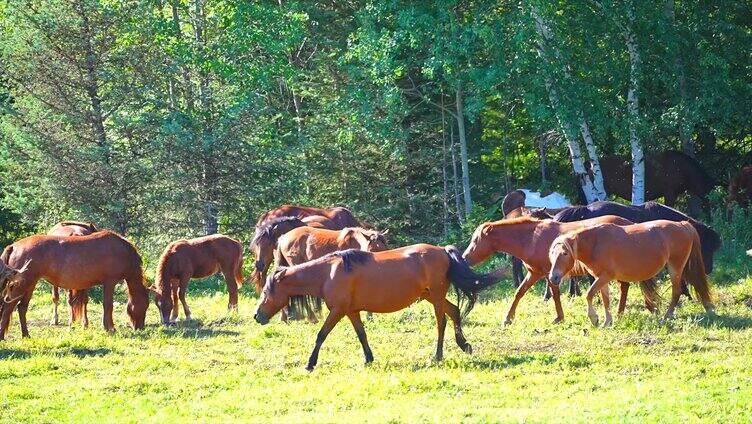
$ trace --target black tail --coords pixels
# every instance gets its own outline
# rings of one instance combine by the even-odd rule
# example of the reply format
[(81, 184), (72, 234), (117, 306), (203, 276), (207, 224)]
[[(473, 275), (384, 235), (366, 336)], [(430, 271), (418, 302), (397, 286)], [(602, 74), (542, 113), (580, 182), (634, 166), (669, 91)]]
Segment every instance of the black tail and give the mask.
[(482, 290), (498, 282), (509, 273), (507, 269), (500, 269), (488, 274), (481, 274), (474, 271), (464, 259), (460, 251), (454, 246), (446, 246), (445, 250), (450, 259), (447, 277), (457, 292), (459, 304), (466, 300), (465, 306), (461, 308), (463, 318), (472, 310), (476, 302), (478, 293)]

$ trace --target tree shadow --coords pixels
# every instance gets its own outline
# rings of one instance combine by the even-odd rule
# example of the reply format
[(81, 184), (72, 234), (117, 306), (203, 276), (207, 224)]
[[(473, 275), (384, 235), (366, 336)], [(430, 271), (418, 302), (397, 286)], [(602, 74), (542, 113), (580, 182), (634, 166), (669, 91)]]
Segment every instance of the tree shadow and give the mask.
[(0, 360), (11, 359), (25, 359), (30, 357), (31, 355), (29, 351), (13, 349), (0, 349)]
[(86, 348), (71, 348), (68, 353), (79, 358), (92, 357), (99, 357), (104, 356), (112, 352), (112, 350), (108, 348), (98, 348), (94, 349)]

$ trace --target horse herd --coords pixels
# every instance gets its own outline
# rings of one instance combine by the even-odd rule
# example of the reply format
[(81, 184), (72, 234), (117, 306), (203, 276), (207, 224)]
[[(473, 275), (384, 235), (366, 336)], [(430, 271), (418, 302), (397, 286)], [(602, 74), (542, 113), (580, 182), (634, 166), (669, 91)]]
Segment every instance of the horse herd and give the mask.
[[(585, 206), (575, 206), (556, 211), (518, 207), (498, 221), (484, 223), (476, 229), (464, 254), (454, 247), (419, 244), (389, 249), (384, 233), (362, 223), (346, 208), (322, 209), (285, 205), (260, 216), (250, 248), (256, 261), (251, 278), (261, 296), (253, 318), (263, 326), (280, 311), (283, 320), (305, 318), (314, 321), (323, 301), (329, 311), (317, 336), (307, 367), (311, 371), (317, 364), (319, 350), (331, 330), (344, 316), (349, 319), (362, 346), (366, 363), (374, 361), (360, 313), (387, 313), (401, 310), (422, 299), (432, 304), (435, 313), (438, 336), (435, 358), (441, 360), (447, 316), (452, 320), (456, 342), (465, 353), (473, 351), (462, 331), (461, 321), (473, 307), (480, 291), (500, 281), (508, 273), (503, 269), (483, 274), (472, 269), (499, 251), (520, 259), (528, 273), (518, 287), (504, 323), (512, 324), (519, 301), (535, 282), (545, 278), (554, 301), (557, 323), (564, 319), (559, 285), (565, 277), (590, 275), (595, 278), (586, 295), (589, 317), (595, 326), (600, 321), (591, 301), (600, 292), (605, 312), (604, 326), (611, 324), (608, 282), (620, 281), (621, 294), (618, 312), (623, 313), (630, 281), (640, 283), (648, 310), (656, 312), (659, 298), (654, 277), (666, 266), (673, 286), (665, 318), (671, 318), (682, 291), (682, 280), (691, 285), (708, 313), (714, 309), (706, 274), (712, 270), (713, 254), (720, 246), (720, 236), (708, 226), (671, 208), (651, 202), (636, 207), (609, 202), (598, 202)], [(13, 310), (17, 310), (23, 337), (29, 336), (25, 314), (38, 280), (43, 278), (53, 285), (53, 323), (58, 323), (58, 289), (68, 290), (71, 325), (80, 320), (87, 326), (87, 290), (96, 285), (103, 285), (103, 326), (110, 332), (115, 328), (112, 316), (114, 285), (124, 279), (128, 297), (126, 310), (134, 329), (143, 329), (150, 293), (166, 326), (178, 320), (180, 303), (187, 320), (192, 316), (185, 298), (189, 279), (206, 277), (221, 271), (227, 283), (230, 311), (238, 307), (238, 289), (242, 284), (243, 249), (239, 242), (221, 234), (170, 243), (159, 260), (153, 286), (147, 288), (140, 255), (132, 243), (120, 235), (87, 223), (68, 221), (57, 224), (48, 234), (26, 237), (5, 248), (0, 259), (0, 341), (5, 337)], [(458, 293), (457, 305), (446, 298), (451, 286)], [(267, 275), (274, 262), (277, 268)]]

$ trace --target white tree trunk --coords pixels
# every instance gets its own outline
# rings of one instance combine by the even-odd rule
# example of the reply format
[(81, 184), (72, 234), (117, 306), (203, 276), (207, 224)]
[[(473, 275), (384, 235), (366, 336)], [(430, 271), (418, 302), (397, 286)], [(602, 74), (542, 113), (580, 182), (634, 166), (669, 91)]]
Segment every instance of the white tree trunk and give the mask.
[[(559, 95), (550, 75), (546, 74), (545, 78), (546, 86), (551, 104), (554, 110), (568, 145), (574, 172), (579, 182), (588, 203), (601, 199), (605, 199), (605, 189), (603, 189), (602, 177), (595, 147), (589, 129), (585, 120), (581, 117), (581, 131), (588, 136), (586, 146), (589, 141), (588, 152), (594, 159), (600, 178), (602, 197), (601, 196), (587, 173), (577, 137), (577, 132), (571, 122), (568, 121), (566, 114), (562, 113), (562, 106)], [(542, 39), (537, 45), (538, 53), (542, 60), (549, 61), (545, 43), (551, 41), (553, 37), (550, 29), (537, 10), (536, 6), (531, 6), (531, 12), (535, 21), (536, 29)], [(570, 78), (569, 73), (565, 65), (565, 75)], [(560, 57), (557, 51), (553, 53), (556, 58)], [(584, 116), (580, 111), (577, 116)]]
[(597, 200), (606, 200), (607, 196), (604, 184), (603, 176), (598, 157), (597, 149), (593, 140), (588, 123), (584, 118), (580, 117), (580, 131), (584, 141), (590, 160), (593, 186)]
[(472, 210), (472, 202), (470, 188), (470, 184), (469, 169), (467, 147), (466, 134), (464, 122), (464, 110), (462, 86), (458, 84), (456, 95), (456, 118), (458, 126), (458, 133), (460, 145), (460, 157), (462, 173), (462, 182), (465, 216), (469, 215)]
[(640, 122), (639, 101), (638, 97), (639, 89), (640, 54), (634, 31), (635, 13), (633, 6), (631, 4), (627, 6), (628, 23), (624, 28), (624, 35), (629, 55), (630, 63), (630, 79), (627, 97), (629, 122), (629, 131), (632, 156), (632, 204), (642, 204), (645, 200), (645, 176), (644, 155), (640, 138)]

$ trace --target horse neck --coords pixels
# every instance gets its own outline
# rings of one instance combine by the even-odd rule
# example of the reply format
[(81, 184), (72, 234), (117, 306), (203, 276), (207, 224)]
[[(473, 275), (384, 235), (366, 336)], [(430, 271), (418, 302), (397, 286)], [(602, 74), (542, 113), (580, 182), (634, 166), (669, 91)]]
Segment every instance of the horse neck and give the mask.
[(328, 276), (327, 270), (331, 267), (326, 263), (326, 270), (318, 266), (310, 267), (296, 270), (295, 274), (286, 276), (285, 280), (284, 289), (285, 293), (289, 296), (307, 295), (321, 297), (323, 292), (322, 287)]
[(491, 239), (494, 249), (498, 251), (503, 251), (524, 260), (526, 248), (532, 240), (532, 237), (539, 222), (524, 222), (511, 224), (507, 223), (503, 223), (493, 228), (491, 235)]

